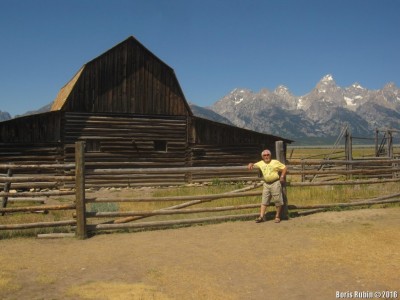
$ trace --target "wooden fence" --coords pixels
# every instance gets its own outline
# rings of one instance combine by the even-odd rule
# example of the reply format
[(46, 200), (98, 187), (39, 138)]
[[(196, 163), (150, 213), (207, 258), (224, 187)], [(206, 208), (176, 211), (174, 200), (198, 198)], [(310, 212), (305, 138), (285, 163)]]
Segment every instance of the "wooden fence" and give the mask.
[[(170, 174), (183, 174), (188, 179), (200, 177), (192, 174), (212, 174), (208, 181), (222, 177), (226, 180), (244, 182), (246, 187), (221, 194), (161, 197), (110, 198), (91, 197), (87, 192), (85, 184), (86, 171), (85, 166), (84, 143), (78, 142), (75, 149), (76, 160), (75, 164), (43, 165), (0, 165), (0, 170), (7, 170), (0, 179), (4, 186), (3, 190), (0, 194), (2, 201), (1, 213), (31, 212), (57, 210), (72, 210), (73, 214), (72, 219), (49, 222), (44, 222), (21, 224), (0, 224), (0, 230), (8, 230), (64, 226), (72, 226), (75, 232), (76, 237), (83, 239), (87, 238), (89, 233), (106, 230), (147, 228), (152, 227), (180, 226), (190, 224), (228, 220), (249, 219), (258, 216), (260, 190), (261, 182), (257, 171), (248, 171), (246, 166), (221, 167), (159, 168), (112, 170), (92, 169), (90, 172), (112, 176), (121, 172), (128, 173), (142, 181), (152, 174), (167, 178)], [(400, 181), (399, 159), (374, 159), (372, 160), (294, 160), (287, 161), (289, 180), (286, 185), (292, 187), (334, 185), (351, 185), (368, 184)], [(399, 202), (400, 193), (353, 203), (340, 203), (320, 205), (294, 206), (286, 202), (287, 208), (299, 210), (304, 209), (300, 214), (326, 209), (332, 207), (378, 204), (377, 203)], [(131, 203), (161, 203), (162, 208), (150, 210), (116, 211), (87, 211), (87, 205), (106, 203)], [(10, 199), (20, 199), (25, 202), (42, 199), (47, 197), (72, 195), (74, 200), (67, 204), (47, 205), (37, 205), (6, 207)], [(61, 182), (74, 185), (73, 189), (69, 190), (27, 191), (12, 193), (9, 188), (17, 184), (25, 188), (35, 184)], [(252, 197), (254, 203), (244, 203), (221, 206), (190, 208), (188, 207), (227, 198), (234, 199), (243, 197)], [(201, 217), (186, 219), (154, 219), (188, 214), (202, 215)], [(38, 174), (34, 176), (12, 175), (19, 170), (35, 170)], [(57, 170), (52, 177), (40, 175), (40, 170), (49, 168)], [(231, 174), (247, 174), (246, 176), (224, 177), (227, 172)], [(135, 222), (146, 218), (154, 218), (146, 222)], [(235, 214), (225, 214), (230, 211), (235, 211)], [(62, 175), (71, 174), (72, 169), (75, 175)], [(286, 186), (283, 191), (286, 196)]]
[(345, 177), (347, 180), (351, 180), (355, 178), (360, 179), (383, 179), (395, 179), (400, 177), (400, 159), (380, 158), (369, 158), (371, 159), (343, 160), (335, 160), (301, 159), (291, 159), (287, 166), (290, 167), (290, 175), (301, 175), (301, 182), (311, 181), (311, 182), (332, 180), (336, 180), (341, 177)]
[[(61, 182), (75, 182), (75, 176), (66, 176), (62, 175), (65, 170), (74, 169), (76, 164), (52, 164), (30, 165), (0, 164), (0, 170), (6, 170), (4, 176), (0, 176), (0, 184), (3, 184), (3, 189), (0, 193), (1, 201), (1, 205), (0, 212), (3, 217), (7, 214), (26, 212), (35, 213), (39, 212), (47, 214), (49, 211), (64, 210), (76, 210), (76, 203), (60, 204), (54, 204), (50, 205), (45, 203), (50, 197), (55, 197), (75, 195), (75, 191), (54, 189), (58, 187)], [(40, 222), (16, 224), (0, 224), (0, 230), (13, 230), (39, 228), (66, 226), (72, 226), (76, 225), (76, 221), (71, 216), (71, 220), (64, 220), (44, 222)], [(45, 175), (39, 173), (43, 171), (47, 174), (49, 169), (55, 172), (53, 176)], [(15, 204), (23, 203), (28, 205), (23, 206), (19, 205), (7, 207), (8, 203)]]

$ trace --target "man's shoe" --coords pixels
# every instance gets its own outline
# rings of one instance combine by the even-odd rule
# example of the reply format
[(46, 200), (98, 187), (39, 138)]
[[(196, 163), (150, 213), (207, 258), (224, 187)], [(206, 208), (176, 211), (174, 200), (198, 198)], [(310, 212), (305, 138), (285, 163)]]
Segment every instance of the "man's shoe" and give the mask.
[(265, 218), (260, 216), (255, 220), (256, 223), (260, 223), (265, 221)]

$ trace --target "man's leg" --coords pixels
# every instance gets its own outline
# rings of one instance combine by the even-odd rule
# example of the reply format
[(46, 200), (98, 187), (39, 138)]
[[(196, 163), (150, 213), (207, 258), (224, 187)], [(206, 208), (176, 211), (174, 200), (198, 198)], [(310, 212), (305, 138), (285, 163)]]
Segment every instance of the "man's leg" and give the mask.
[[(268, 186), (265, 182), (263, 185), (262, 200), (261, 206), (260, 209), (260, 219), (261, 217), (263, 221), (265, 221), (265, 217), (266, 211), (271, 199), (271, 193), (269, 185)], [(259, 220), (258, 218), (257, 220)]]
[(261, 204), (260, 211), (260, 217), (264, 218), (266, 213), (267, 205), (263, 204)]
[(275, 204), (276, 209), (275, 222), (278, 223), (280, 222), (280, 218), (283, 205), (284, 205), (284, 200), (283, 202), (281, 183), (278, 181), (272, 185), (272, 197)]
[(260, 211), (260, 216), (257, 218), (256, 218), (255, 222), (258, 223), (264, 222), (266, 220), (265, 218), (265, 214), (267, 206), (265, 204), (261, 204)]
[(275, 222), (278, 223), (280, 222), (280, 216), (282, 208), (282, 205), (278, 206), (276, 206), (276, 209)]

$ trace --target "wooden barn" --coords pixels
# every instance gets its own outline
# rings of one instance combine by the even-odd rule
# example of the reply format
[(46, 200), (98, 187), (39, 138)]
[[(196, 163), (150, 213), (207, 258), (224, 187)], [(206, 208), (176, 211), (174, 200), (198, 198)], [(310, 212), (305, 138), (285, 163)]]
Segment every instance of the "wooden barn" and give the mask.
[(260, 153), (264, 148), (275, 149), (275, 141), (282, 140), (286, 144), (292, 141), (280, 137), (256, 132), (215, 122), (194, 116), (186, 100), (173, 69), (163, 62), (133, 37), (129, 37), (101, 55), (85, 64), (59, 92), (49, 112), (20, 117), (0, 123), (0, 163), (32, 163), (36, 164), (74, 162), (74, 146), (76, 141), (86, 141), (86, 167), (91, 168), (154, 168), (200, 166), (229, 166), (242, 165), (260, 158)]

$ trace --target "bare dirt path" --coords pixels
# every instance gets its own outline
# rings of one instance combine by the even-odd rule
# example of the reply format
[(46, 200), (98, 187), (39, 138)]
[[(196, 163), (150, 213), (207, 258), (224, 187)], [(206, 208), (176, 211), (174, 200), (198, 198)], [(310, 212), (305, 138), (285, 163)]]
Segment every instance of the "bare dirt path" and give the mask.
[(400, 268), (400, 207), (369, 209), (322, 213), (293, 219), (276, 224), (270, 221), (258, 225), (251, 221), (233, 222), (184, 228), (132, 233), (102, 234), (83, 241), (70, 238), (48, 240), (31, 238), (0, 240), (0, 299), (222, 299), (335, 299), (337, 292), (400, 291), (398, 272)]

